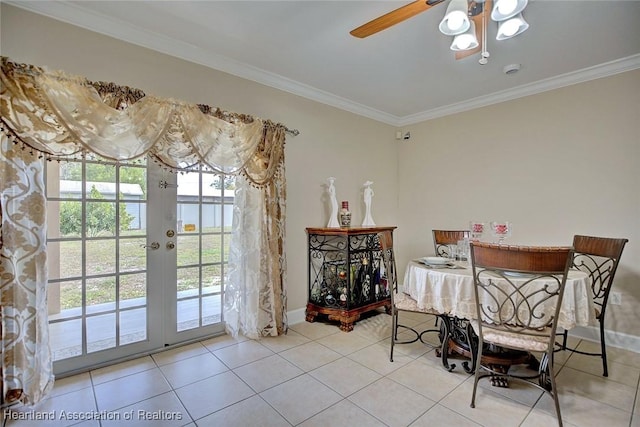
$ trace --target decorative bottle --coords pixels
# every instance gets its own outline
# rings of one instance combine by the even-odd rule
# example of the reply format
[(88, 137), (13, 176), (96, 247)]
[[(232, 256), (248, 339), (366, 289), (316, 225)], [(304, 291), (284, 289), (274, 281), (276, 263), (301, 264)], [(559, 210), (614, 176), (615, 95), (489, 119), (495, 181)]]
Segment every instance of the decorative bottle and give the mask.
[(342, 201), (342, 207), (339, 214), (340, 220), (340, 226), (343, 227), (350, 227), (351, 223), (351, 213), (349, 210), (349, 206), (348, 201)]

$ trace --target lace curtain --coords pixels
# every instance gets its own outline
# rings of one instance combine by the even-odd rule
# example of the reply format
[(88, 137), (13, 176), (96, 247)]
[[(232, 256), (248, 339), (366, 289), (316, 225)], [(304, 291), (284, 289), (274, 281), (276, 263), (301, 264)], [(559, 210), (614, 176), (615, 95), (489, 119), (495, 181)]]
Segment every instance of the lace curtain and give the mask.
[[(282, 327), (287, 324), (286, 317), (286, 294), (284, 288), (278, 283), (286, 283), (286, 261), (284, 256), (279, 257), (269, 256), (275, 253), (284, 253), (285, 237), (285, 209), (286, 193), (284, 180), (272, 180), (259, 191), (245, 179), (239, 179), (236, 183), (232, 239), (230, 244), (229, 265), (229, 283), (225, 291), (225, 318), (227, 331), (234, 336), (240, 331), (250, 338), (268, 335), (276, 336), (283, 333)], [(268, 140), (280, 139), (281, 130), (273, 129), (268, 132)], [(284, 173), (283, 168), (277, 171), (278, 177)], [(256, 165), (255, 172), (260, 168)]]
[(229, 262), (230, 272), (225, 292), (224, 315), (228, 332), (235, 335), (240, 332), (252, 338), (286, 332), (285, 247), (285, 205), (284, 148), (286, 133), (291, 132), (284, 125), (246, 115), (231, 113), (204, 105), (194, 105), (177, 100), (147, 96), (140, 90), (86, 79), (29, 65), (15, 63), (2, 56), (0, 79), (2, 119), (2, 156), (0, 160), (0, 197), (1, 209), (0, 250), (2, 361), (2, 396), (5, 401), (19, 400), (25, 403), (37, 403), (53, 381), (47, 331), (46, 294), (46, 207), (42, 171), (42, 160), (61, 160), (81, 157), (91, 153), (120, 162), (131, 161), (146, 156), (173, 172), (201, 167), (220, 173), (237, 175), (238, 192), (234, 209), (233, 231)]
[(9, 403), (20, 400), (26, 403), (36, 403), (53, 387), (52, 363), (49, 347), (46, 295), (47, 277), (44, 185), (43, 178), (43, 162), (36, 157), (26, 154), (21, 150), (16, 150), (6, 137), (2, 136), (0, 140), (1, 149), (0, 190), (0, 218), (1, 222), (0, 237), (0, 327), (2, 358), (0, 368), (2, 375), (2, 401)]

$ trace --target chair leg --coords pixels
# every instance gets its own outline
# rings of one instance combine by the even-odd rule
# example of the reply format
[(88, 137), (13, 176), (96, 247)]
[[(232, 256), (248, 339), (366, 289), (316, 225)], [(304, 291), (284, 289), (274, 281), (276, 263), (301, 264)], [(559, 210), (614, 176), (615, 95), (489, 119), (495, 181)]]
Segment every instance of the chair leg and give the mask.
[(483, 343), (481, 339), (479, 339), (475, 365), (474, 382), (472, 396), (470, 406), (471, 408), (475, 408), (475, 402), (478, 383), (480, 376), (480, 372), (482, 369), (481, 362)]
[(566, 350), (567, 348), (568, 331), (566, 330), (564, 330), (563, 333), (562, 350)]
[(397, 340), (398, 319), (398, 315), (397, 311), (393, 310), (392, 313), (392, 329), (391, 336), (390, 357), (390, 362), (393, 362), (393, 354), (395, 341)]
[(608, 370), (606, 350), (605, 333), (604, 324), (604, 320), (602, 317), (600, 320), (599, 318), (600, 328), (600, 336), (601, 350), (601, 354), (603, 366), (603, 375), (604, 377), (608, 377)]
[(553, 359), (553, 354), (551, 351), (551, 356), (548, 356), (549, 358), (547, 365), (547, 367), (549, 374), (549, 379), (551, 383), (551, 388), (550, 393), (554, 400), (554, 402), (558, 424), (559, 427), (563, 426), (562, 420), (559, 401), (559, 394), (557, 388), (555, 376), (554, 366)]

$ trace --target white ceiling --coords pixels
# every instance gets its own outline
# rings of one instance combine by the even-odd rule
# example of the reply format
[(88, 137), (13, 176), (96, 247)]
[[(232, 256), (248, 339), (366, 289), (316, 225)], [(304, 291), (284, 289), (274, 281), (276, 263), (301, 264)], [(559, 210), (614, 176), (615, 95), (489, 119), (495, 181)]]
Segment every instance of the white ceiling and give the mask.
[[(412, 1), (237, 1), (5, 1), (10, 4), (104, 34), (252, 80), (390, 124), (400, 126), (640, 67), (640, 1), (586, 1), (530, 0), (524, 15), (530, 26), (528, 31), (510, 40), (495, 42), (496, 25), (491, 21), (488, 31), (489, 64), (478, 64), (479, 54), (457, 61), (449, 48), (452, 39), (441, 34), (437, 27), (446, 9), (446, 2), (368, 38), (358, 39), (349, 34), (349, 30)], [(509, 64), (522, 64), (519, 73), (505, 75), (502, 68)]]

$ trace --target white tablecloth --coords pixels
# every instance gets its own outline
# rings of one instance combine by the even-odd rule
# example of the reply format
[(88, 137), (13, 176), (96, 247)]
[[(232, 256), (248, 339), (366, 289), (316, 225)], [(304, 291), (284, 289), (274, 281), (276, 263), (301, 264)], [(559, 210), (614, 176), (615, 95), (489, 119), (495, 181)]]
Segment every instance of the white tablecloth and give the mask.
[[(418, 262), (412, 261), (407, 266), (403, 284), (403, 291), (417, 301), (419, 308), (447, 315), (465, 319), (475, 319), (477, 315), (472, 274), (471, 268), (452, 269), (446, 268), (430, 268)], [(571, 329), (577, 326), (588, 326), (594, 324), (595, 318), (595, 309), (591, 296), (590, 281), (586, 273), (572, 269), (568, 276), (558, 322), (559, 327), (566, 329)]]

